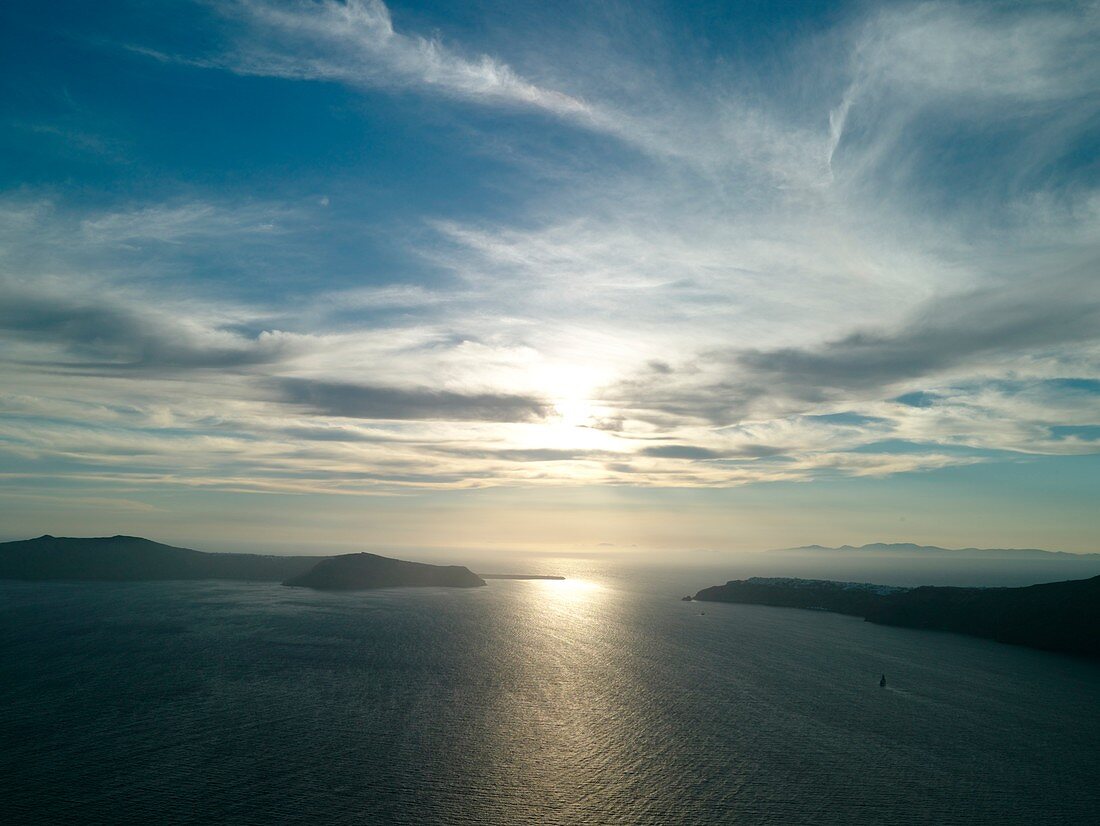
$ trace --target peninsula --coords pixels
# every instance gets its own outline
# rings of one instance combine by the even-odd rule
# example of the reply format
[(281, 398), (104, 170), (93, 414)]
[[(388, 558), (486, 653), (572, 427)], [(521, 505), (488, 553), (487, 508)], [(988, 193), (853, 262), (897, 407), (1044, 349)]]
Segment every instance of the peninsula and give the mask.
[(957, 632), (1046, 650), (1100, 657), (1100, 577), (1011, 588), (973, 588), (928, 586), (908, 588), (871, 584), (790, 578), (749, 578), (703, 589), (694, 596), (694, 600), (816, 609), (858, 616), (870, 622), (911, 628)]

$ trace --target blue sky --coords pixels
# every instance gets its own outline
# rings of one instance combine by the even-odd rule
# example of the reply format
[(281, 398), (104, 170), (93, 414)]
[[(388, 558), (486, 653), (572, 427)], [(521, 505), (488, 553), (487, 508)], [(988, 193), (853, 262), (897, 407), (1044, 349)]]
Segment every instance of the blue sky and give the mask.
[(193, 544), (416, 546), (730, 548), (895, 540), (1096, 550), (1095, 490), (1100, 479), (1100, 339), (1097, 10), (1094, 4), (806, 3), (350, 3), (348, 2), (5, 3), (0, 12), (0, 508), (6, 534), (136, 532)]

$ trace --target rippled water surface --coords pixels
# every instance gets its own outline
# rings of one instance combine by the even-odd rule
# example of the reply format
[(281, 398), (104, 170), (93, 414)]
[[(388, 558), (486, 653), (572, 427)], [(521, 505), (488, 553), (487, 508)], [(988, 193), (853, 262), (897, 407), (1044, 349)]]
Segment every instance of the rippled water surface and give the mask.
[(436, 589), (324, 594), (274, 585), (222, 583), (54, 584), (0, 583), (0, 821), (7, 823), (414, 823), (469, 824), (1090, 823), (1100, 819), (1100, 664), (958, 636), (894, 629), (820, 612), (678, 601), (690, 587), (656, 576), (582, 575), (566, 582), (496, 581), (475, 590)]

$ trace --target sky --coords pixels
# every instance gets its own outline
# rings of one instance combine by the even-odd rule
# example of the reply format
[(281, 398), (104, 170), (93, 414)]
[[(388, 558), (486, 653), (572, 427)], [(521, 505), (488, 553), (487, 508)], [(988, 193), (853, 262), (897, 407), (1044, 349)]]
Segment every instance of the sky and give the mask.
[(653, 555), (885, 541), (1100, 552), (1100, 59), (1097, 3), (600, 2), (121, 2), (7, 1), (0, 8), (0, 536), (129, 534), (214, 550), (471, 549)]

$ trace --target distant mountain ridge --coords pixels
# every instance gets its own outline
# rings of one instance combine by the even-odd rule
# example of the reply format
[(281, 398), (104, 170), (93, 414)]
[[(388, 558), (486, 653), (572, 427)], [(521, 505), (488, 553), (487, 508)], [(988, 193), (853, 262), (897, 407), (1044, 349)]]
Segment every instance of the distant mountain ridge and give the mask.
[(791, 548), (775, 549), (770, 553), (792, 553), (799, 552), (822, 553), (908, 553), (924, 555), (944, 554), (949, 555), (979, 555), (987, 558), (991, 556), (1002, 555), (1018, 558), (1028, 558), (1047, 559), (1053, 557), (1061, 557), (1069, 559), (1095, 558), (1100, 557), (1100, 553), (1089, 553), (1083, 554), (1028, 548), (1016, 548), (1006, 549), (969, 547), (958, 549), (952, 549), (935, 546), (924, 546), (913, 543), (871, 543), (860, 546), (845, 545), (837, 547), (829, 547), (816, 544)]
[(907, 588), (858, 583), (782, 578), (748, 578), (700, 590), (693, 599), (704, 601), (758, 604), (781, 607), (808, 608), (861, 616), (868, 622), (921, 629), (951, 631), (1040, 649), (1100, 657), (1100, 575), (1092, 578), (1011, 588), (985, 588), (928, 586)]

